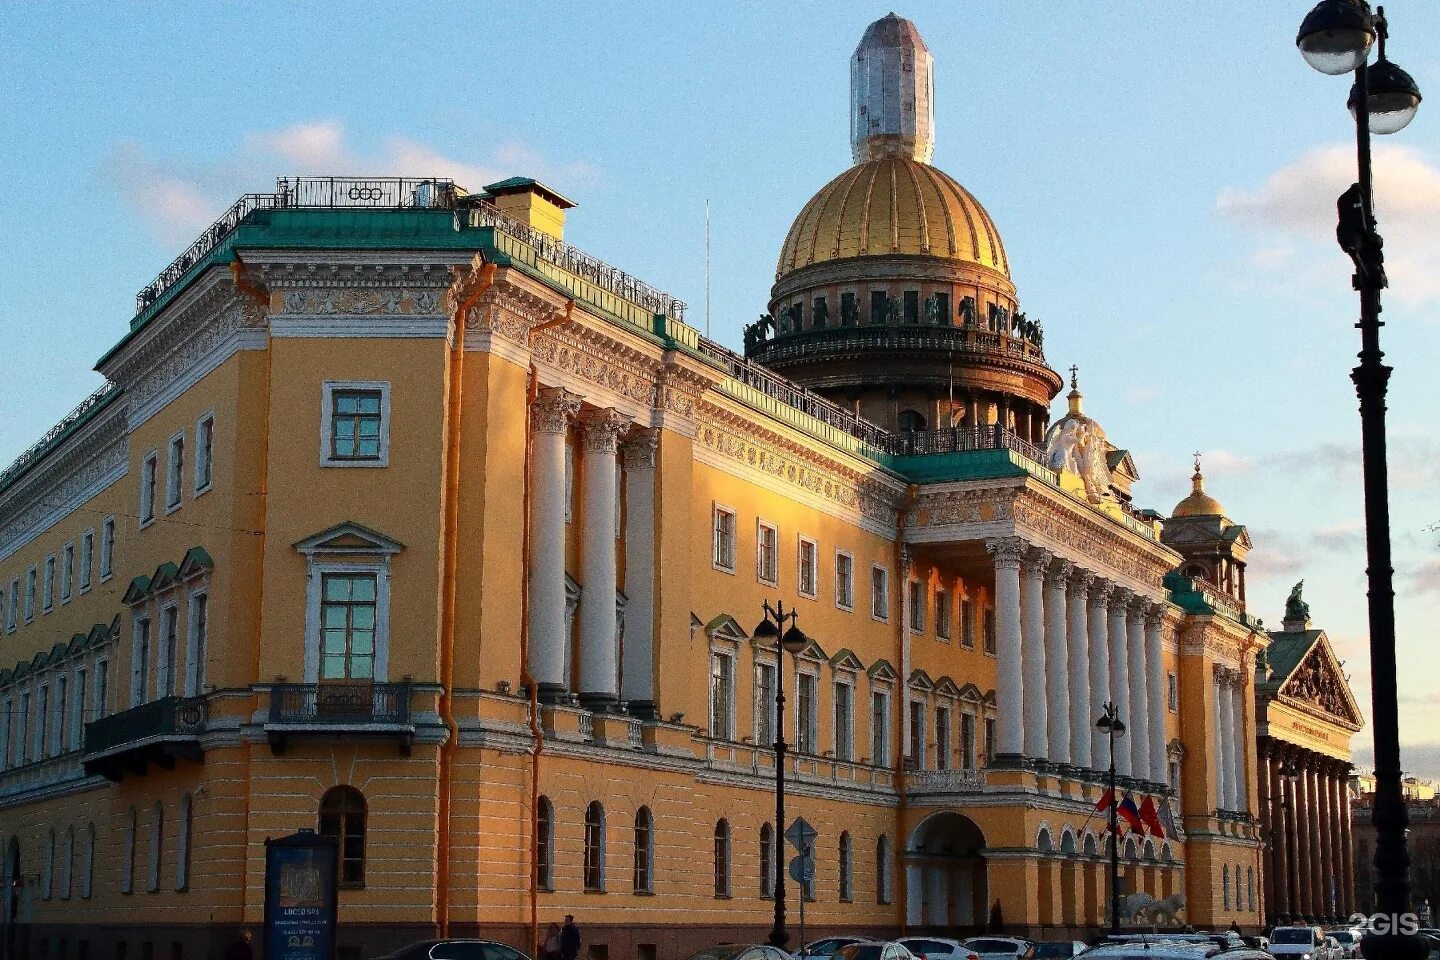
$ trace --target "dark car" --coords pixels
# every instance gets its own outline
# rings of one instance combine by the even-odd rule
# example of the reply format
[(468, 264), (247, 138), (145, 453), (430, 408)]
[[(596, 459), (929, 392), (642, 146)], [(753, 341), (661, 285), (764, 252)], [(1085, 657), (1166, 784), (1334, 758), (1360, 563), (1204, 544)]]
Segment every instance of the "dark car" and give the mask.
[(791, 956), (795, 960), (804, 957), (831, 957), (842, 947), (856, 943), (870, 942), (870, 938), (862, 936), (832, 936), (813, 941), (794, 952)]
[(722, 944), (706, 948), (692, 955), (688, 960), (790, 960), (789, 954), (770, 945), (764, 944)]
[(379, 960), (531, 960), (528, 956), (518, 949), (496, 941), (473, 939), (423, 940), (405, 947)]

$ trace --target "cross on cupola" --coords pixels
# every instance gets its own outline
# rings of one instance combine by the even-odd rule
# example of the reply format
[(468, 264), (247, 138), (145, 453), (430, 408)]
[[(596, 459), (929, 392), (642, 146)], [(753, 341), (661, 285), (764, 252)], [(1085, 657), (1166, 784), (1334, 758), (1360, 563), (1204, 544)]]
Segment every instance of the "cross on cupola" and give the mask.
[(1068, 368), (1071, 375), (1071, 384), (1072, 390), (1078, 389), (1078, 366), (1073, 364)]

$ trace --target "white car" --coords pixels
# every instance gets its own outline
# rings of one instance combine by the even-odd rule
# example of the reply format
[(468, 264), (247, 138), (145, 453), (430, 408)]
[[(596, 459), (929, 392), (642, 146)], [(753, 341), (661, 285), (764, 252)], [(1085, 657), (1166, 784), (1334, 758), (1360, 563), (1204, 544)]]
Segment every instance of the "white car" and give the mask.
[(1036, 941), (1033, 945), (1032, 960), (1066, 960), (1079, 954), (1088, 947), (1083, 941), (1073, 940), (1071, 941)]
[(1331, 929), (1325, 933), (1327, 938), (1335, 940), (1340, 951), (1339, 957), (1345, 960), (1361, 956), (1360, 951), (1360, 942), (1362, 934), (1349, 927)]
[(1006, 937), (975, 937), (963, 941), (964, 945), (979, 956), (980, 960), (1018, 960), (1028, 954), (1033, 946), (1032, 941), (1026, 939)]
[(1308, 926), (1289, 926), (1274, 928), (1270, 935), (1270, 944), (1268, 951), (1272, 956), (1289, 960), (1338, 960), (1339, 946), (1333, 939), (1327, 939), (1318, 927)]
[(904, 937), (895, 941), (904, 946), (914, 955), (922, 960), (980, 960), (979, 954), (972, 950), (959, 940), (937, 937)]
[(805, 958), (831, 958), (841, 947), (856, 943), (872, 942), (870, 938), (862, 936), (832, 936), (813, 941), (792, 954), (792, 960), (805, 960)]
[(1217, 952), (1214, 944), (1205, 944), (1170, 941), (1156, 938), (1148, 940), (1139, 939), (1123, 942), (1107, 942), (1088, 949), (1080, 955), (1085, 960), (1199, 960), (1211, 952)]
[(919, 960), (905, 947), (898, 942), (888, 941), (870, 941), (850, 944), (839, 948), (834, 955), (835, 960)]

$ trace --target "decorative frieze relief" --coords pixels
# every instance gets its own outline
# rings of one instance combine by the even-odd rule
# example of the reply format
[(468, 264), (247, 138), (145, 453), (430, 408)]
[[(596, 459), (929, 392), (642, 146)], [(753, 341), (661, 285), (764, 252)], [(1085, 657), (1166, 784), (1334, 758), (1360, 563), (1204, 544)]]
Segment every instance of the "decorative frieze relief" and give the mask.
[(1055, 544), (1068, 548), (1083, 559), (1096, 559), (1159, 595), (1163, 595), (1163, 577), (1177, 562), (1141, 554), (1125, 538), (1103, 529), (1099, 522), (1075, 513), (1062, 513), (1032, 495), (1022, 495), (1014, 502), (1014, 518), (1017, 533), (1023, 536), (1032, 531)]
[(421, 289), (392, 288), (365, 289), (329, 288), (285, 291), (281, 296), (282, 313), (289, 314), (332, 315), (434, 315), (440, 313), (442, 290), (437, 288)]
[(908, 524), (911, 528), (1011, 520), (1017, 487), (1002, 488), (952, 490), (922, 494), (910, 514)]
[(536, 363), (548, 366), (562, 373), (604, 388), (619, 397), (650, 408), (655, 404), (660, 366), (658, 360), (607, 338), (601, 339), (595, 332), (572, 324), (546, 332), (544, 336), (535, 338), (531, 345), (532, 355)]

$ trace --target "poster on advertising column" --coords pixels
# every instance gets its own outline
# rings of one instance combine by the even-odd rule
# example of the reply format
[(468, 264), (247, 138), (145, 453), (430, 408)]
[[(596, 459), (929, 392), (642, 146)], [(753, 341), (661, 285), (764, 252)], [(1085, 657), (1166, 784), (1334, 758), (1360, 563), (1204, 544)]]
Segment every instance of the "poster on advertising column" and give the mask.
[(337, 870), (338, 846), (335, 838), (320, 836), (307, 828), (295, 834), (266, 841), (264, 960), (334, 960), (337, 916)]

